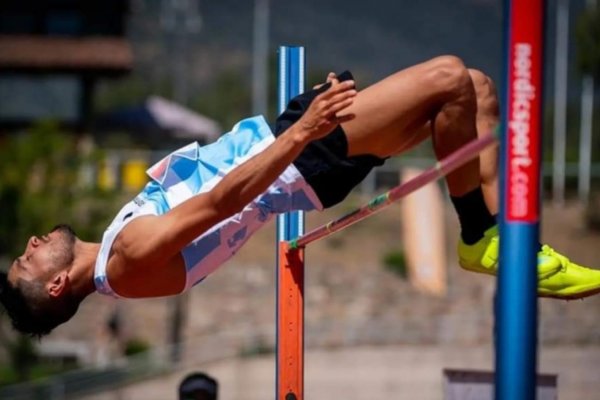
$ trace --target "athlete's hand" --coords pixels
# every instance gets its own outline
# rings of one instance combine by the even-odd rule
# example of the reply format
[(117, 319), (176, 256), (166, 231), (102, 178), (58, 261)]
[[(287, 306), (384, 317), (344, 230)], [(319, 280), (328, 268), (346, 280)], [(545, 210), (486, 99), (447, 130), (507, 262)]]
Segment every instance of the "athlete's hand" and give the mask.
[(314, 86), (313, 85), (313, 89), (318, 89), (325, 85), (325, 84), (330, 83), (335, 79), (337, 79), (337, 75), (333, 72), (329, 72), (326, 79), (325, 83), (318, 84)]
[(340, 112), (346, 109), (352, 104), (357, 93), (354, 81), (350, 80), (339, 83), (335, 77), (331, 77), (331, 87), (324, 92), (320, 94), (314, 99), (305, 113), (298, 121), (298, 126), (303, 132), (307, 134), (309, 140), (315, 140), (325, 136), (332, 132), (339, 124), (350, 120), (354, 118), (354, 114), (345, 114), (341, 115)]

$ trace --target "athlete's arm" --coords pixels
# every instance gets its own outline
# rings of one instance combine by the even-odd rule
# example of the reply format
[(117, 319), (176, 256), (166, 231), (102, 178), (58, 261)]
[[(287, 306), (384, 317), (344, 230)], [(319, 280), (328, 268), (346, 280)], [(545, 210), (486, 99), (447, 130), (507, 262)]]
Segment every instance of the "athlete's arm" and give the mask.
[(131, 222), (123, 233), (123, 249), (127, 256), (139, 260), (149, 257), (159, 264), (168, 260), (194, 239), (219, 222), (242, 210), (247, 204), (267, 189), (292, 162), (310, 141), (326, 136), (340, 123), (353, 118), (353, 114), (338, 118), (336, 114), (351, 105), (356, 94), (352, 80), (340, 83), (334, 82), (331, 88), (316, 97), (302, 117), (263, 151), (229, 172), (211, 191), (192, 197), (162, 216), (154, 217), (141, 217)]

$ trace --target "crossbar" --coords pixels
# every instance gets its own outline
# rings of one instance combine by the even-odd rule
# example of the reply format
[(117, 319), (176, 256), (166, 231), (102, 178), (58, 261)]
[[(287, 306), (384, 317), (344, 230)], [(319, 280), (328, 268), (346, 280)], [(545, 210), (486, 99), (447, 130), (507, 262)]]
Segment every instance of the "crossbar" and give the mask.
[(496, 142), (496, 136), (493, 134), (488, 134), (469, 143), (438, 162), (433, 166), (418, 176), (394, 188), (383, 194), (376, 197), (365, 205), (341, 217), (313, 230), (298, 238), (290, 241), (290, 248), (294, 249), (303, 248), (310, 243), (328, 236), (370, 216), (429, 183), (438, 179), (453, 171), (478, 156), (479, 153)]

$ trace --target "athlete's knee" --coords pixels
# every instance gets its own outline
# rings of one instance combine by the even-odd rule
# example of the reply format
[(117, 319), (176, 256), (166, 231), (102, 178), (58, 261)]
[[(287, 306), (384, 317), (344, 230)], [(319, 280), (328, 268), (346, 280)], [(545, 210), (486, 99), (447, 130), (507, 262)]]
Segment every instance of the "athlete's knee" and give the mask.
[(428, 74), (433, 84), (439, 87), (443, 93), (458, 94), (463, 94), (466, 88), (468, 92), (472, 84), (471, 78), (467, 69), (463, 61), (458, 57), (451, 55), (445, 55), (434, 58), (429, 62), (431, 66), (429, 74)]
[(481, 71), (474, 69), (468, 69), (468, 71), (474, 86), (477, 99), (478, 106), (480, 109), (484, 107), (492, 112), (497, 112), (498, 104), (497, 94), (495, 85), (492, 79)]
[(488, 97), (496, 95), (495, 87), (494, 83), (491, 78), (482, 72), (476, 69), (467, 69), (473, 83), (476, 93), (478, 97)]

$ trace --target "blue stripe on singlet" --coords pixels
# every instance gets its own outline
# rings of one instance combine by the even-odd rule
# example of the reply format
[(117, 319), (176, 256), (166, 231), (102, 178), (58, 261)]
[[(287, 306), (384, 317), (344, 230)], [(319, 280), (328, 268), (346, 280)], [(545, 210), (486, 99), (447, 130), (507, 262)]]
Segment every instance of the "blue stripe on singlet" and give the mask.
[(196, 192), (203, 184), (217, 176), (222, 175), (232, 167), (237, 159), (245, 156), (250, 148), (267, 137), (272, 136), (270, 129), (263, 117), (252, 117), (239, 122), (233, 130), (223, 135), (216, 142), (201, 147), (196, 144), (187, 146), (174, 152), (170, 156), (168, 164), (164, 169), (163, 175), (153, 177), (160, 183), (164, 190), (168, 190), (172, 186), (184, 181), (192, 192)]
[(291, 210), (301, 210), (308, 211), (316, 209), (314, 205), (303, 190), (298, 190), (289, 195), (281, 189), (276, 192), (267, 193), (261, 196), (257, 203), (261, 213), (260, 213), (259, 217), (263, 222), (268, 218), (268, 214), (289, 212)]
[[(237, 159), (246, 156), (250, 148), (268, 136), (271, 136), (270, 130), (261, 116), (242, 120), (234, 130), (223, 135), (214, 143), (197, 148), (197, 159), (191, 160), (193, 153), (188, 151), (184, 153), (175, 152), (172, 156), (169, 168), (165, 171), (167, 175), (163, 181), (163, 185), (167, 191), (171, 185), (184, 181), (192, 192), (197, 193), (203, 184), (231, 169)], [(221, 231), (217, 229), (203, 237), (184, 249), (182, 253), (186, 261), (188, 269), (192, 268), (221, 245)], [(163, 195), (154, 194), (151, 199), (160, 205), (161, 213), (168, 211), (168, 206)], [(237, 241), (244, 239), (246, 235), (246, 229), (242, 229), (232, 238), (234, 246)], [(153, 194), (155, 190), (161, 190), (151, 186), (149, 194)]]
[(221, 234), (220, 230), (217, 230), (205, 235), (201, 239), (196, 241), (185, 247), (182, 251), (182, 255), (183, 255), (187, 265), (187, 269), (190, 269), (200, 262), (213, 251), (221, 245)]
[(185, 180), (186, 185), (192, 193), (197, 193), (200, 189), (203, 183), (198, 173), (198, 163), (196, 159), (178, 158), (172, 161), (168, 174), (176, 175), (172, 181), (178, 183)]
[[(271, 214), (289, 211), (293, 209), (311, 210), (315, 208), (313, 204), (302, 190), (297, 190), (290, 196), (284, 192), (264, 194), (257, 203), (260, 210), (259, 218), (262, 218), (262, 221), (266, 221)], [(202, 237), (183, 250), (182, 252), (189, 270), (193, 268), (220, 246), (222, 241), (221, 234), (221, 230), (217, 228), (216, 230)], [(247, 227), (242, 227), (227, 240), (227, 244), (229, 248), (233, 248), (238, 241), (246, 239), (247, 233)]]
[(170, 210), (169, 206), (164, 195), (164, 192), (160, 184), (154, 181), (150, 181), (145, 187), (142, 192), (137, 197), (144, 202), (151, 202), (154, 206), (156, 210), (156, 214), (160, 215), (164, 214)]
[(209, 179), (226, 170), (230, 169), (236, 159), (247, 155), (248, 151), (252, 146), (268, 136), (272, 136), (269, 129), (262, 117), (256, 117), (242, 120), (235, 130), (224, 135), (215, 143), (200, 148), (198, 158), (201, 162), (201, 166), (207, 169), (202, 171), (202, 179)]

